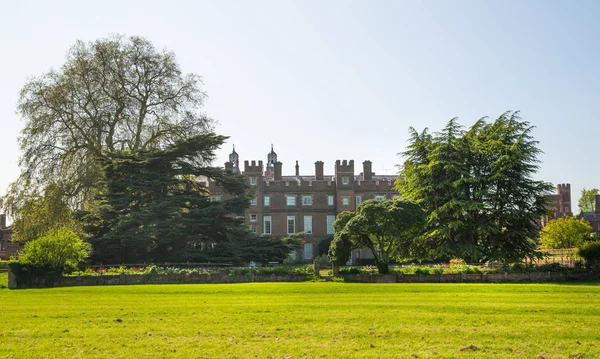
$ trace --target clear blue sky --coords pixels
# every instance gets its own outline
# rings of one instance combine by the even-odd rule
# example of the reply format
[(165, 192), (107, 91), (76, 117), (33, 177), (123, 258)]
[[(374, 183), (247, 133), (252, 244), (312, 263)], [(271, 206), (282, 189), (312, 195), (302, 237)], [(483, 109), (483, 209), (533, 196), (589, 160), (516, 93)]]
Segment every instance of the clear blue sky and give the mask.
[(28, 76), (36, 76), (63, 63), (67, 49), (78, 39), (89, 41), (116, 33), (142, 36), (175, 53), (184, 71), (202, 74), (209, 97), (205, 111), (219, 122), (216, 132), (232, 137), (219, 153), (218, 164), (223, 165), (234, 142), (242, 160), (264, 160), (273, 142), (285, 175), (293, 173), (296, 159), (303, 174), (313, 174), (315, 160), (324, 160), (326, 174), (332, 174), (335, 159), (354, 159), (357, 164), (370, 158), (375, 172), (392, 174), (400, 160), (396, 154), (405, 148), (408, 126), (438, 130), (455, 115), (467, 126), (483, 116), (495, 117), (507, 110), (520, 110), (523, 118), (538, 127), (533, 134), (544, 153), (538, 177), (554, 184), (571, 182), (575, 204), (582, 187), (600, 187), (600, 170), (597, 163), (600, 131), (600, 21), (600, 1), (261, 1), (43, 1), (3, 0), (0, 4), (0, 33), (2, 52), (0, 59), (0, 195), (18, 175), (18, 134), (23, 125), (15, 111), (18, 93)]

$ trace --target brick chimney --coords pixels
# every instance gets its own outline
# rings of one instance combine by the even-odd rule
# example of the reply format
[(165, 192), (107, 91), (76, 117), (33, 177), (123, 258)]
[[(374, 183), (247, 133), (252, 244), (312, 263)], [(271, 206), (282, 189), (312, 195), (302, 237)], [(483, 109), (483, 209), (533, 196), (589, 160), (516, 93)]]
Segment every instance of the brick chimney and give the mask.
[(372, 165), (371, 161), (367, 160), (363, 162), (363, 181), (368, 181), (372, 180), (373, 173), (372, 172)]
[(299, 176), (299, 167), (298, 160), (296, 160), (295, 171), (295, 175), (298, 176)]
[(278, 162), (280, 161), (274, 163), (274, 180), (282, 180), (282, 162)]
[(226, 162), (225, 165), (225, 170), (228, 172), (233, 172), (233, 163), (231, 162)]
[(316, 162), (315, 163), (315, 174), (316, 180), (323, 180), (324, 178), (324, 172), (323, 167), (324, 169), (324, 164), (322, 161), (318, 161)]
[(4, 214), (0, 214), (0, 228), (6, 228), (6, 215)]

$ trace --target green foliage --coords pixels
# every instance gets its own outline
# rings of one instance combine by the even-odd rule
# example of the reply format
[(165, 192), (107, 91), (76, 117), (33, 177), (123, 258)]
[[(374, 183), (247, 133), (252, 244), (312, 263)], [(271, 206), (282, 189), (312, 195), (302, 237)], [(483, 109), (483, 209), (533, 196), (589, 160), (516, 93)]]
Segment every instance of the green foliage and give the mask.
[(345, 211), (339, 214), (333, 225), (336, 232), (334, 239), (330, 247), (329, 256), (333, 263), (338, 265), (347, 262), (351, 249), (368, 248), (373, 255), (380, 273), (387, 273), (390, 260), (415, 257), (418, 252), (419, 245), (419, 237), (424, 223), (425, 215), (422, 209), (415, 203), (398, 197), (393, 200), (385, 200), (381, 201), (369, 200), (362, 203), (355, 212)]
[(72, 276), (131, 275), (160, 276), (158, 275), (191, 275), (202, 274), (206, 275), (217, 274), (240, 275), (289, 275), (293, 274), (302, 275), (315, 275), (314, 271), (311, 265), (293, 266), (252, 267), (233, 267), (217, 268), (213, 267), (207, 268), (182, 268), (170, 266), (165, 267), (154, 265), (149, 266), (133, 267), (122, 266), (118, 267), (98, 268), (87, 268), (82, 271), (77, 271), (70, 274)]
[(344, 267), (340, 268), (340, 274), (364, 274), (371, 275), (380, 274), (377, 267), (372, 266), (368, 266), (356, 267), (352, 266), (354, 267)]
[(329, 261), (329, 258), (325, 255), (321, 255), (317, 257), (314, 260), (316, 263), (322, 266), (328, 265)]
[(201, 79), (198, 75), (182, 73), (174, 54), (165, 50), (159, 51), (148, 40), (138, 37), (125, 37), (118, 35), (88, 43), (78, 41), (69, 51), (65, 62), (60, 68), (30, 79), (22, 88), (17, 109), (25, 124), (19, 142), (22, 154), (20, 159), (21, 175), (10, 187), (1, 204), (9, 215), (16, 215), (33, 192), (53, 181), (63, 189), (72, 208), (81, 209), (94, 197), (102, 173), (95, 159), (103, 153), (127, 152), (132, 154), (166, 145), (204, 132), (212, 126), (212, 121), (205, 116), (202, 109), (206, 95), (201, 88)]
[[(250, 194), (242, 176), (208, 165), (214, 158), (216, 150), (227, 137), (207, 133), (176, 142), (166, 148), (139, 151), (135, 154), (127, 153), (108, 154), (99, 159), (104, 173), (101, 191), (87, 212), (83, 213), (82, 217), (94, 248), (94, 262), (109, 263), (177, 262), (185, 261), (226, 263), (232, 261), (239, 263), (252, 260), (261, 261), (272, 252), (284, 245), (275, 240), (259, 237), (249, 231), (233, 214), (243, 213), (249, 205)], [(210, 201), (208, 189), (199, 178), (209, 178), (217, 183), (229, 197), (217, 202)], [(269, 245), (276, 249), (270, 250)]]
[(463, 259), (458, 258), (454, 258), (450, 260), (449, 264), (451, 268), (455, 267), (459, 267), (467, 264), (466, 263)]
[[(396, 274), (413, 275), (429, 275), (452, 274), (471, 274), (494, 273), (514, 272), (518, 273), (541, 272), (570, 272), (577, 273), (585, 270), (582, 268), (574, 268), (558, 263), (551, 263), (538, 265), (527, 263), (516, 263), (497, 268), (493, 268), (481, 266), (462, 264), (457, 264), (449, 266), (436, 265), (432, 266), (426, 266), (412, 265), (395, 267), (390, 269), (390, 273)], [(378, 274), (376, 267), (368, 266), (362, 267), (346, 267), (340, 268), (340, 274)]]
[(73, 217), (72, 213), (64, 199), (64, 194), (61, 188), (53, 181), (45, 188), (44, 195), (40, 197), (26, 201), (20, 211), (16, 214), (16, 218), (12, 227), (12, 240), (18, 242), (26, 242), (34, 240), (40, 237), (52, 229), (63, 228), (69, 228), (75, 231), (79, 230), (76, 222)]
[(573, 217), (565, 217), (552, 220), (541, 230), (539, 242), (540, 241), (541, 248), (550, 249), (572, 248), (580, 246), (584, 241), (588, 240), (592, 230), (591, 226), (584, 218), (576, 219)]
[(0, 270), (6, 270), (8, 269), (9, 261), (4, 260), (0, 260)]
[(518, 112), (507, 112), (489, 124), (483, 118), (465, 131), (456, 119), (451, 119), (441, 133), (430, 134), (427, 129), (420, 133), (411, 128), (411, 140), (407, 150), (402, 154), (405, 159), (395, 187), (404, 197), (421, 205), (427, 213), (427, 228), (422, 259), (445, 260), (455, 257), (464, 259), (470, 262), (496, 260), (511, 262), (534, 256), (536, 252), (536, 245), (532, 238), (536, 238), (537, 232), (535, 220), (546, 214), (546, 195), (552, 188), (549, 184), (532, 178), (539, 166), (537, 142), (531, 135), (534, 127), (519, 118)]
[(81, 240), (76, 233), (67, 228), (63, 228), (50, 231), (41, 237), (25, 244), (24, 251), (19, 253), (19, 262), (22, 264), (40, 268), (48, 268), (57, 273), (67, 273), (76, 269), (79, 263), (85, 260), (91, 254), (91, 248), (89, 244)]
[(600, 241), (589, 242), (581, 243), (577, 249), (577, 255), (585, 259), (588, 264), (592, 266), (600, 264)]
[(599, 189), (595, 188), (588, 190), (587, 191), (584, 187), (581, 192), (581, 196), (578, 202), (578, 205), (581, 212), (595, 212), (596, 197), (599, 193)]

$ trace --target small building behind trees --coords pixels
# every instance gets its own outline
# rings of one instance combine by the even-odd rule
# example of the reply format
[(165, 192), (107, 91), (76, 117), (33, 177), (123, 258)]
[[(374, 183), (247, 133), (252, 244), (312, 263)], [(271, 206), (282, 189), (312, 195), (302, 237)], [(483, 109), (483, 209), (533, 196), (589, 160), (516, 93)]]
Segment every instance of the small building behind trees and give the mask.
[(13, 243), (11, 239), (12, 235), (11, 228), (6, 225), (6, 214), (0, 214), (0, 260), (6, 260), (10, 259), (10, 257), (16, 255), (17, 251), (22, 249), (23, 247), (22, 243)]

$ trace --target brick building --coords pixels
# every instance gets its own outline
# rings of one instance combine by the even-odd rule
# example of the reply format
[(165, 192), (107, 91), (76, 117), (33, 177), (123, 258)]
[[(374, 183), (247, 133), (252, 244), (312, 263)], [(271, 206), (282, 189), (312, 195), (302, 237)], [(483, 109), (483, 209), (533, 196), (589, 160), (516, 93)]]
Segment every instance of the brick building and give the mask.
[(8, 260), (12, 256), (16, 254), (17, 250), (20, 250), (24, 247), (19, 243), (13, 243), (11, 240), (11, 232), (10, 228), (6, 226), (6, 217), (4, 214), (0, 214), (0, 260)]
[[(541, 219), (541, 224), (543, 228), (551, 219), (562, 218), (568, 216), (573, 216), (571, 202), (571, 191), (570, 184), (557, 184), (557, 194), (551, 195), (548, 198), (548, 207), (554, 213)], [(595, 196), (595, 210), (592, 212), (582, 212), (576, 217), (586, 219), (592, 227), (592, 231), (596, 233), (600, 233), (600, 195)]]
[(573, 216), (571, 202), (571, 187), (569, 183), (565, 184), (557, 184), (557, 193), (552, 195), (548, 195), (548, 207), (553, 213), (542, 218), (541, 223), (542, 227), (548, 224), (549, 221), (553, 219), (562, 218), (568, 216)]
[(598, 233), (600, 233), (600, 195), (596, 195), (595, 198), (595, 208), (593, 212), (581, 212), (580, 217), (584, 218), (589, 222), (592, 227), (593, 232)]
[[(320, 242), (331, 238), (334, 234), (332, 223), (340, 212), (347, 210), (354, 211), (359, 204), (366, 200), (373, 199), (380, 200), (393, 198), (398, 194), (394, 187), (395, 175), (374, 175), (370, 161), (363, 161), (362, 172), (355, 176), (354, 160), (336, 160), (333, 175), (324, 175), (324, 162), (317, 161), (311, 174), (302, 174), (297, 160), (295, 166), (295, 174), (291, 176), (282, 176), (283, 164), (277, 160), (277, 154), (272, 149), (268, 154), (266, 166), (260, 161), (244, 161), (243, 172), (239, 167), (239, 156), (235, 150), (231, 153), (225, 166), (227, 170), (243, 174), (254, 193), (250, 208), (244, 213), (244, 221), (251, 231), (265, 235), (282, 237), (296, 233), (305, 232), (302, 250), (293, 254), (297, 260), (310, 261), (318, 255), (318, 246)], [(228, 197), (215, 182), (208, 182), (212, 201), (218, 201)], [(355, 264), (362, 259), (368, 259), (370, 253), (364, 250), (352, 252), (351, 264)]]

